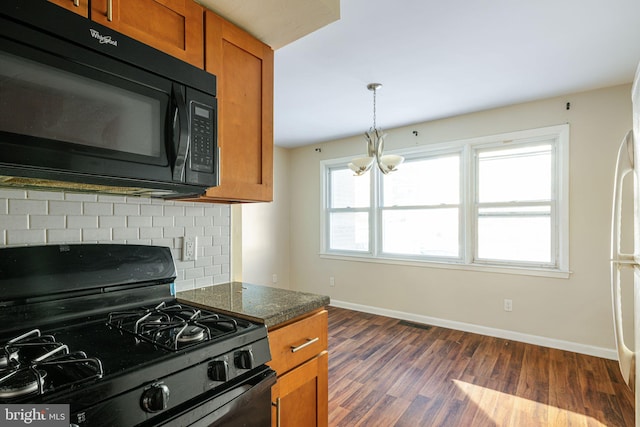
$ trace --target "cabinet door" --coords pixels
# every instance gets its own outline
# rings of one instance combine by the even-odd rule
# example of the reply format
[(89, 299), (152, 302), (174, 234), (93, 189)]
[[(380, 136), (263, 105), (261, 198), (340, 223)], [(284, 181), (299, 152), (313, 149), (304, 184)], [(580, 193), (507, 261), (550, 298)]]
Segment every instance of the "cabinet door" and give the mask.
[(205, 59), (205, 69), (218, 77), (218, 141), (220, 149), (220, 185), (208, 190), (205, 198), (230, 201), (271, 201), (273, 197), (273, 50), (244, 31), (211, 12), (206, 11)]
[[(287, 427), (327, 427), (328, 423), (328, 353), (325, 351), (318, 356), (279, 378), (277, 384), (272, 390), (272, 395), (274, 399), (274, 407), (273, 426)], [(280, 418), (277, 418), (278, 410)]]
[(203, 8), (192, 0), (91, 0), (91, 19), (146, 44), (200, 68), (204, 67), (204, 56), (203, 27), (204, 19)]
[(85, 17), (88, 17), (88, 0), (47, 0), (50, 2), (60, 6), (73, 12)]

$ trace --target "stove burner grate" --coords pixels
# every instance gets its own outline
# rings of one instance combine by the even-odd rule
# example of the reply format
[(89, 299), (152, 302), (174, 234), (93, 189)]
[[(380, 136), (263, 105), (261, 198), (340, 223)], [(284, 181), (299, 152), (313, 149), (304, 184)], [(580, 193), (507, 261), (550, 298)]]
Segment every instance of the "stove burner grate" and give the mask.
[(32, 394), (39, 391), (43, 387), (46, 376), (46, 372), (37, 370), (35, 369), (28, 368), (24, 369), (14, 370), (0, 380), (0, 399), (10, 399)]
[(168, 305), (164, 302), (154, 307), (131, 311), (114, 312), (109, 315), (107, 324), (133, 334), (136, 338), (144, 340), (171, 351), (176, 351), (191, 345), (210, 340), (238, 331), (238, 323), (232, 318), (222, 318), (216, 314), (203, 314), (200, 310), (187, 307), (177, 304)]
[[(2, 348), (3, 357), (0, 362), (4, 362), (0, 367), (0, 399), (13, 399), (32, 394), (43, 394), (47, 391), (51, 391), (69, 387), (96, 378), (101, 378), (104, 374), (102, 364), (98, 358), (88, 358), (85, 352), (78, 352), (70, 353), (67, 345), (55, 341), (54, 337), (50, 335), (42, 335), (38, 328), (10, 340)], [(50, 381), (46, 378), (56, 377), (56, 381)]]

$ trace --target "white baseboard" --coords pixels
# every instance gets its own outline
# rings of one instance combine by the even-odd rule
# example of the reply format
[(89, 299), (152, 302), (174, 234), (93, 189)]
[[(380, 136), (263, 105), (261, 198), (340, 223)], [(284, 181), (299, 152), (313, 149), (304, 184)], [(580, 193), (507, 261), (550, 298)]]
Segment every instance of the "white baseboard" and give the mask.
[(448, 320), (410, 313), (369, 306), (332, 299), (330, 305), (337, 307), (409, 321), (484, 335), (532, 344), (594, 356), (608, 359), (617, 360), (617, 354), (616, 350), (549, 338), (506, 330), (486, 327), (467, 323)]

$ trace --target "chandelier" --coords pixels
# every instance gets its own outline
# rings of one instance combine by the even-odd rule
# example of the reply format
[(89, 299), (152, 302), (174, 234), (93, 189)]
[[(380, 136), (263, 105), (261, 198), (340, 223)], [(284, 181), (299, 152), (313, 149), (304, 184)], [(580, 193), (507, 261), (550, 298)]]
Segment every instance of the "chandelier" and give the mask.
[(373, 127), (367, 132), (365, 132), (365, 138), (367, 142), (367, 157), (354, 158), (348, 166), (357, 176), (361, 176), (371, 169), (374, 160), (380, 170), (385, 175), (392, 171), (396, 171), (398, 166), (404, 161), (404, 157), (397, 155), (383, 155), (384, 145), (384, 138), (388, 135), (380, 129), (376, 127), (376, 91), (383, 86), (379, 83), (371, 83), (367, 85), (367, 89), (373, 92)]

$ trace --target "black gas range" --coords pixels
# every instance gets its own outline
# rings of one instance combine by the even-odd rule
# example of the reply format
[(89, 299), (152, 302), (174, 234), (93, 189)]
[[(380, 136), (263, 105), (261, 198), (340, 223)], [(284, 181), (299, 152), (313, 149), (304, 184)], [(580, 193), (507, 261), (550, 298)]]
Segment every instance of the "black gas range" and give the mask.
[(170, 249), (162, 247), (129, 245), (84, 244), (9, 248), (0, 249), (0, 404), (36, 405), (41, 404), (70, 404), (71, 425), (86, 426), (214, 426), (271, 426), (271, 387), (275, 382), (275, 373), (264, 364), (271, 359), (265, 326), (176, 302), (171, 291), (177, 274)]

